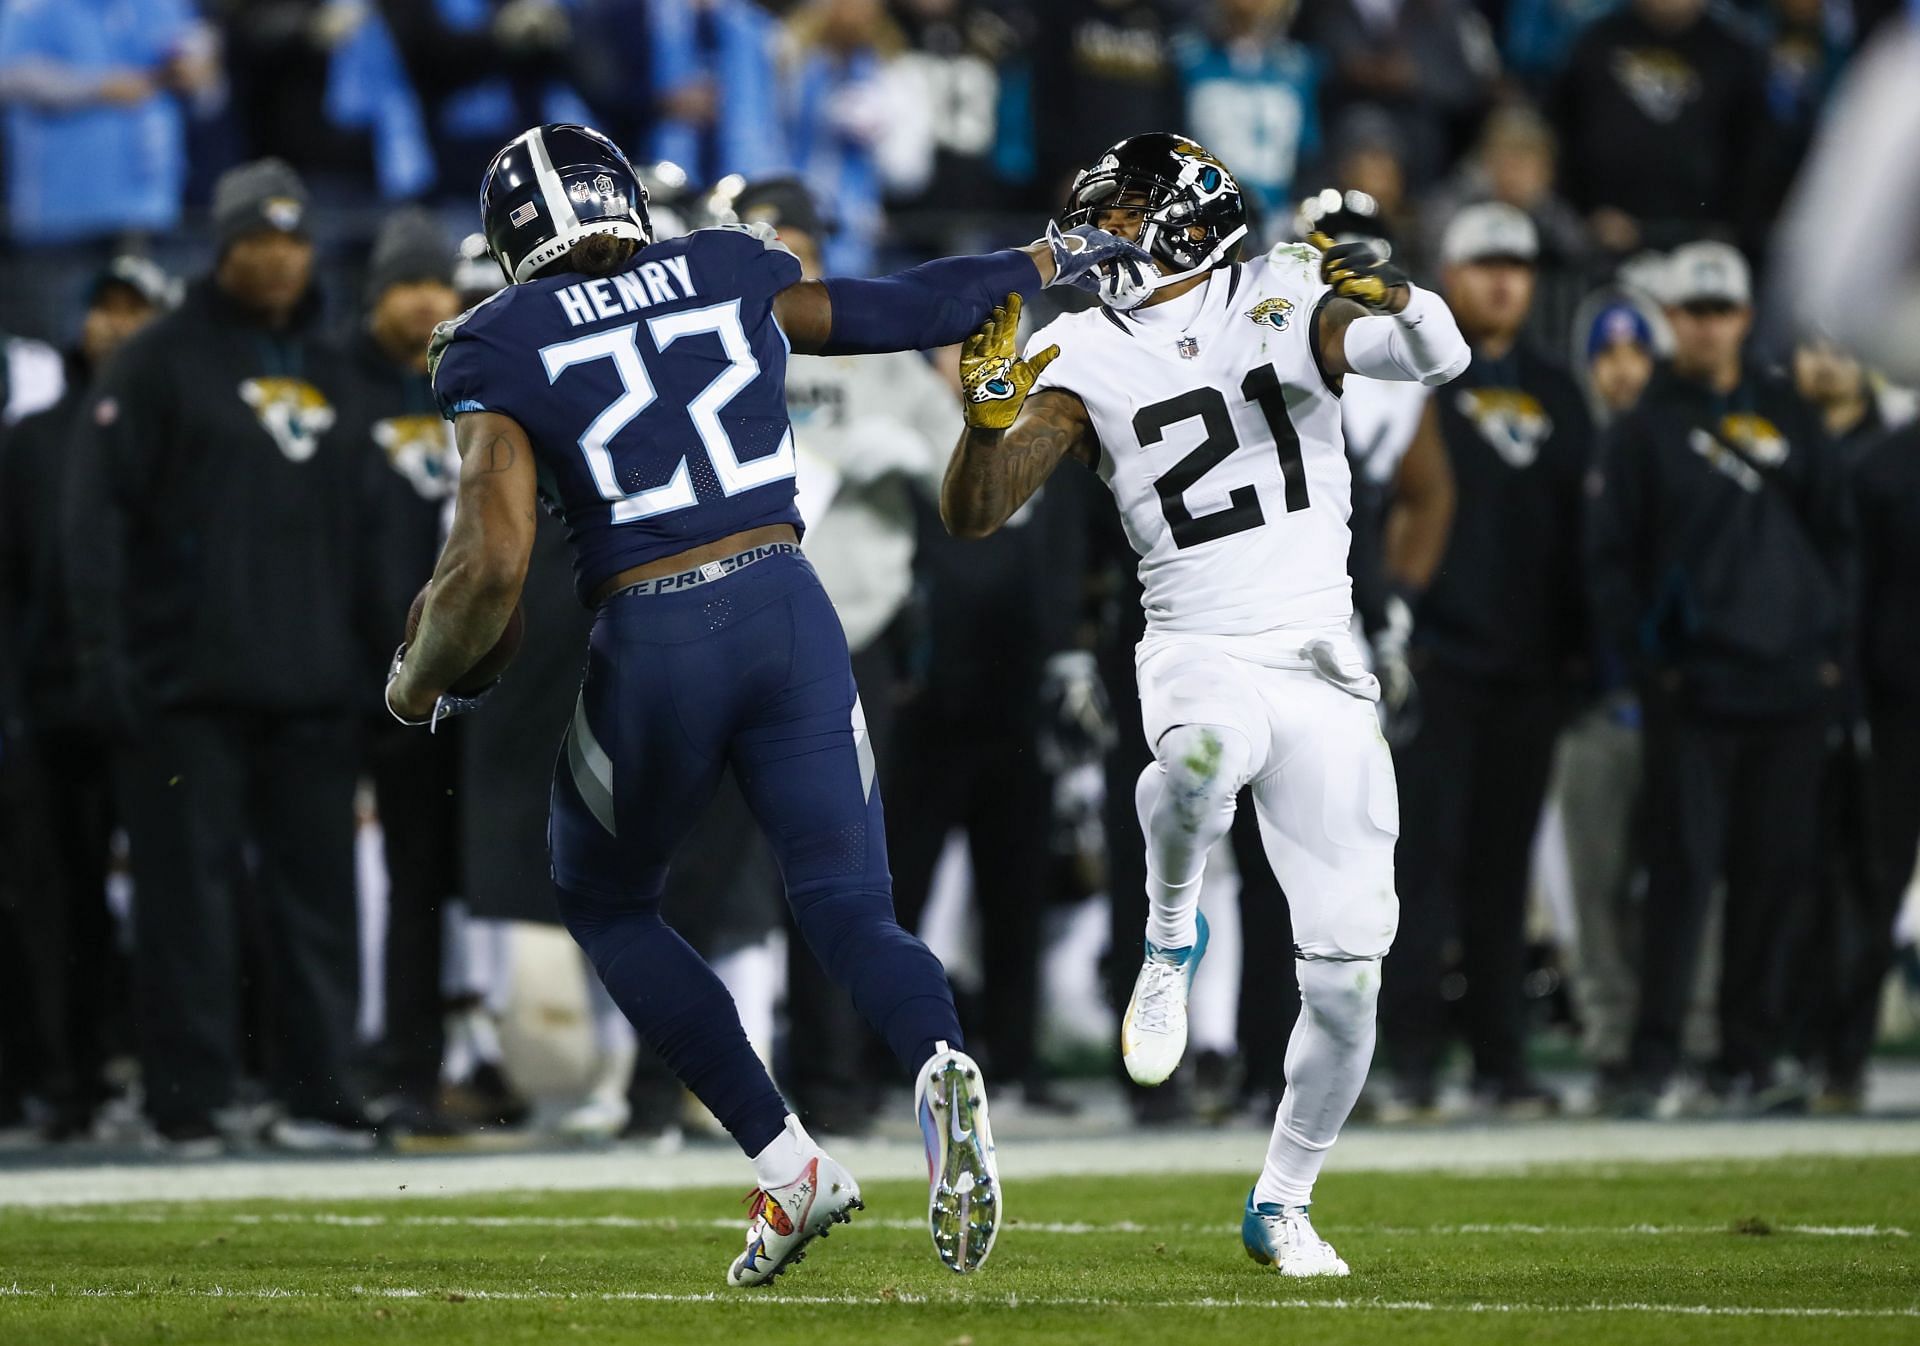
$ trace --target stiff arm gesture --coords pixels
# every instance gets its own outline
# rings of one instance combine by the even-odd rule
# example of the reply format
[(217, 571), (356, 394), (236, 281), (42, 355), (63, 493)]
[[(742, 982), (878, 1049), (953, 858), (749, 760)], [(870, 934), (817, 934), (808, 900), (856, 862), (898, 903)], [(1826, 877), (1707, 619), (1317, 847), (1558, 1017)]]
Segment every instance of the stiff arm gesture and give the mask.
[(1027, 395), (1040, 374), (1060, 352), (1051, 345), (1028, 359), (1018, 358), (1016, 342), (1021, 310), (1021, 298), (1014, 293), (963, 346), (960, 368), (966, 424), (942, 485), (941, 510), (943, 522), (954, 536), (979, 539), (994, 532), (1037, 491), (1063, 457), (1072, 456), (1093, 466), (1091, 420), (1080, 398), (1061, 389), (1046, 389), (1031, 397)]

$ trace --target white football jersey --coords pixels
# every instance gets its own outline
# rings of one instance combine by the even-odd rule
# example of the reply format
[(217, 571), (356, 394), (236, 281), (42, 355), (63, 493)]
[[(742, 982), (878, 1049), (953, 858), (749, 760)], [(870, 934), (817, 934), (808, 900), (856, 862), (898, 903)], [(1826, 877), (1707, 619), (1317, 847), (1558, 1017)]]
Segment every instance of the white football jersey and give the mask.
[(1323, 630), (1347, 626), (1352, 610), (1348, 560), (1351, 477), (1343, 445), (1339, 396), (1323, 381), (1310, 337), (1318, 307), (1329, 288), (1319, 280), (1319, 252), (1302, 244), (1282, 244), (1258, 259), (1214, 270), (1203, 285), (1180, 297), (1124, 314), (1103, 307), (1062, 316), (1030, 337), (1025, 355), (1058, 344), (1061, 353), (1042, 373), (1033, 391), (1053, 387), (1076, 393), (1088, 410), (1100, 445), (1099, 473), (1113, 492), (1139, 561), (1149, 633), (1242, 636), (1285, 630)]

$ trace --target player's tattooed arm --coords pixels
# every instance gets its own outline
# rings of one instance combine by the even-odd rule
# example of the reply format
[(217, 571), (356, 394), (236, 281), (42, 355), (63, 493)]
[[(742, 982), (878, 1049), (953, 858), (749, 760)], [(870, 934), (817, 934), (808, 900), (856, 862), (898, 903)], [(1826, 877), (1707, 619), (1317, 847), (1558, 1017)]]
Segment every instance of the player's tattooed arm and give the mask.
[(1004, 430), (968, 426), (963, 432), (943, 480), (940, 514), (950, 533), (962, 538), (980, 538), (992, 534), (1038, 490), (1062, 459), (1072, 457), (1090, 467), (1095, 465), (1096, 447), (1090, 418), (1080, 398), (1062, 389), (1048, 388), (1027, 397), (1015, 422)]
[(461, 465), (453, 525), (435, 569), (432, 585), (417, 631), (388, 692), (391, 707), (403, 717), (425, 720), (440, 695), (478, 662), (500, 638), (520, 597), (527, 570), (536, 528), (537, 480), (534, 453), (522, 427), (509, 417), (489, 412), (463, 413), (454, 424)]

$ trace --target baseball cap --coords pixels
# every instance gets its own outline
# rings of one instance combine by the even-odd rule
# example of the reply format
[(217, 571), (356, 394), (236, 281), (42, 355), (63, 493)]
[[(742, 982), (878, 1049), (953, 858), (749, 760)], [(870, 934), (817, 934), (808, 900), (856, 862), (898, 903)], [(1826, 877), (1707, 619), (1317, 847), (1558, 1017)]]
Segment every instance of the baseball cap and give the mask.
[(1515, 260), (1532, 264), (1539, 256), (1538, 232), (1530, 216), (1515, 207), (1499, 202), (1485, 202), (1464, 207), (1453, 216), (1442, 236), (1440, 251), (1443, 266), (1497, 260)]
[(1677, 307), (1699, 304), (1746, 306), (1752, 302), (1751, 276), (1746, 260), (1739, 250), (1728, 244), (1715, 241), (1699, 241), (1676, 248), (1668, 258), (1663, 298), (1670, 305)]
[(159, 264), (149, 258), (132, 254), (123, 254), (116, 257), (94, 274), (88, 285), (86, 302), (90, 308), (111, 286), (124, 286), (153, 308), (164, 310), (173, 307), (179, 296), (179, 285)]

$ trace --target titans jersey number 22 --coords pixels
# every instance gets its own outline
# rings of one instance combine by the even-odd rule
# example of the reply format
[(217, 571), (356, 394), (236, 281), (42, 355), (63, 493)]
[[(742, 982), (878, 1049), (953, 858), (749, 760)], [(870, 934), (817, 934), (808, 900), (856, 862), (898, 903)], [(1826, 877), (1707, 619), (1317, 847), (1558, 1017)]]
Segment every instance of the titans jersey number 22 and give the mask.
[(621, 570), (752, 528), (782, 523), (801, 528), (794, 491), (795, 453), (785, 402), (786, 342), (771, 313), (775, 295), (801, 279), (793, 254), (740, 230), (716, 228), (645, 246), (621, 272), (596, 279), (572, 273), (509, 287), (437, 330), (430, 359), (436, 396), (446, 417), (482, 410), (507, 415), (524, 428), (538, 458), (542, 494), (568, 525), (575, 552), (576, 587), (583, 599)]

